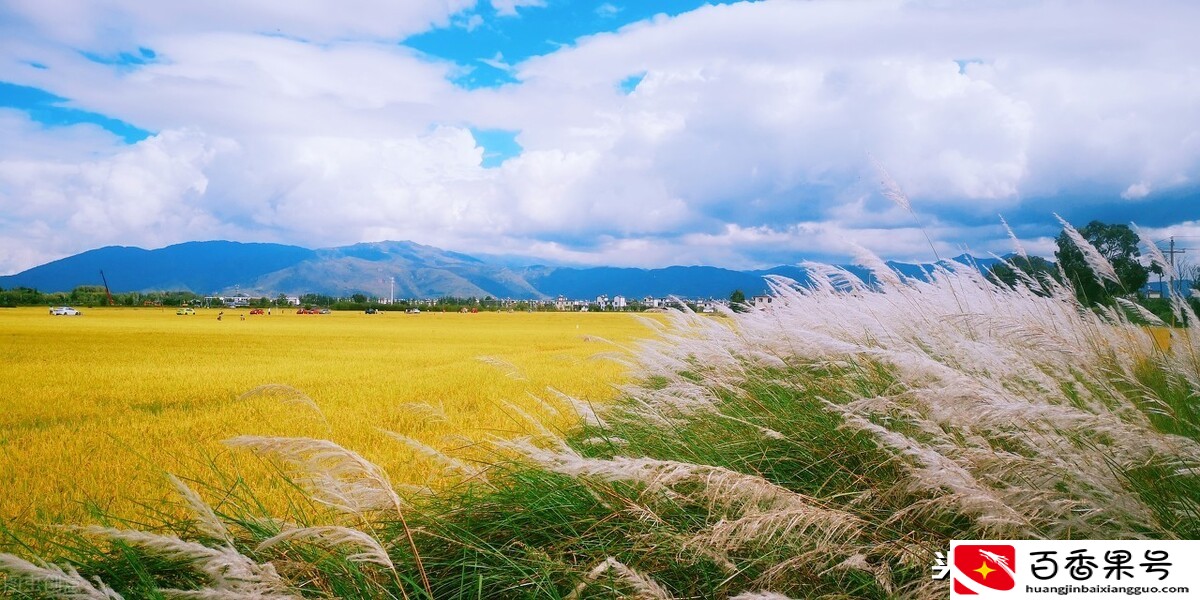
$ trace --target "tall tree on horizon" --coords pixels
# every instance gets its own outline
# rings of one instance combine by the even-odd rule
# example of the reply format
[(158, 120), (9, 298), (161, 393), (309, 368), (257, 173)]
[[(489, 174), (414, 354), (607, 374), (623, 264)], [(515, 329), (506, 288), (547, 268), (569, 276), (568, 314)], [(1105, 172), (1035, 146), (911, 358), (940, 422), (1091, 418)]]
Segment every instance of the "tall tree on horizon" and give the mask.
[(1138, 236), (1129, 226), (1122, 224), (1107, 224), (1094, 220), (1077, 232), (1103, 256), (1112, 266), (1118, 281), (1101, 280), (1085, 255), (1072, 240), (1066, 229), (1055, 239), (1058, 249), (1055, 253), (1056, 260), (1068, 280), (1074, 287), (1078, 298), (1085, 304), (1111, 304), (1114, 297), (1138, 293), (1149, 279), (1149, 269), (1139, 261)]

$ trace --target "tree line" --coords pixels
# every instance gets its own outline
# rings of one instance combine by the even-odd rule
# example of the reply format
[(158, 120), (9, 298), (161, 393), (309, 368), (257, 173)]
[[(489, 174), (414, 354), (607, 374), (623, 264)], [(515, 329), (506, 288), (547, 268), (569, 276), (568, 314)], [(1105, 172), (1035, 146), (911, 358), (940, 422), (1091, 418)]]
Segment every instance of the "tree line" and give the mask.
[[(1143, 293), (1152, 275), (1164, 276), (1163, 268), (1155, 264), (1145, 265), (1139, 247), (1139, 237), (1129, 226), (1121, 224), (1108, 224), (1095, 220), (1077, 231), (1100, 255), (1112, 265), (1116, 280), (1097, 278), (1093, 266), (1065, 229), (1056, 238), (1055, 264), (1039, 256), (1014, 256), (1009, 258), (1009, 264), (1000, 263), (992, 267), (990, 272), (994, 279), (1010, 286), (1017, 285), (1019, 277), (1010, 264), (1035, 279), (1070, 284), (1080, 302), (1086, 306), (1114, 306), (1118, 297), (1138, 301), (1165, 321), (1170, 321), (1171, 310), (1166, 298), (1151, 298)], [(1176, 266), (1175, 285), (1196, 286), (1200, 279), (1200, 267), (1180, 264)]]

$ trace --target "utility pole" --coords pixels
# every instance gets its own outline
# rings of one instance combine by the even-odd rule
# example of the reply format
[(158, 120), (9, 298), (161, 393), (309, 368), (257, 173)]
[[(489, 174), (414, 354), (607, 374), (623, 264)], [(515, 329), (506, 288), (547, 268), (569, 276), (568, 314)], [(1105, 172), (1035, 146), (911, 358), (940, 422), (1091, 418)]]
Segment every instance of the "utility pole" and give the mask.
[(395, 280), (394, 276), (391, 276), (390, 279), (389, 305), (394, 304), (394, 284)]
[(1175, 244), (1175, 236), (1171, 236), (1169, 239), (1169, 248), (1167, 252), (1169, 262), (1171, 269), (1170, 285), (1171, 293), (1173, 294), (1182, 291), (1176, 289), (1175, 269), (1176, 265), (1175, 259), (1175, 255), (1186, 253), (1187, 248), (1182, 248), (1176, 251)]

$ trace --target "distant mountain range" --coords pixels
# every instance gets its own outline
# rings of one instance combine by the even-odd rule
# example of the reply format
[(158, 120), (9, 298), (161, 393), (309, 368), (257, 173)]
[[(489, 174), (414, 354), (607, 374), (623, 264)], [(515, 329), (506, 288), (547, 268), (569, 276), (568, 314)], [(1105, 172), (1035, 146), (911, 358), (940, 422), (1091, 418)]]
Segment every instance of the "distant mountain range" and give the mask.
[[(633, 298), (674, 295), (691, 298), (725, 297), (738, 288), (749, 297), (766, 291), (765, 274), (782, 275), (802, 282), (806, 277), (803, 267), (781, 266), (765, 270), (739, 271), (706, 266), (677, 266), (655, 269), (599, 267), (581, 268), (539, 266), (510, 267), (458, 253), (405, 241), (388, 241), (314, 250), (290, 245), (211, 241), (184, 243), (154, 250), (119, 246), (103, 247), (41, 265), (14, 275), (0, 276), (0, 288), (31, 287), (45, 292), (68, 291), (80, 285), (100, 285), (102, 270), (113, 292), (183, 290), (205, 295), (244, 293), (254, 297), (314, 293), (345, 297), (359, 292), (371, 297), (388, 297), (394, 283), (395, 298), (424, 298), (448, 296), (528, 299), (551, 298), (561, 295), (571, 298), (593, 298), (603, 294)], [(907, 275), (918, 275), (930, 266), (889, 262), (892, 267)], [(996, 259), (977, 259), (964, 255), (954, 260), (975, 262), (981, 269), (990, 268)], [(858, 267), (847, 267), (865, 278), (866, 271)]]

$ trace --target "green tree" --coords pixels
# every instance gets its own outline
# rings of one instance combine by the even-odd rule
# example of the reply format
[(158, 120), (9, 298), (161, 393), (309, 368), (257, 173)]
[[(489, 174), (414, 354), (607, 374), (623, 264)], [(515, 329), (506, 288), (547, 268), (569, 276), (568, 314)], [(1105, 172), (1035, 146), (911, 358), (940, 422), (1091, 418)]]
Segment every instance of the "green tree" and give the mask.
[(1081, 236), (1093, 246), (1113, 267), (1119, 283), (1108, 280), (1100, 281), (1084, 255), (1070, 239), (1065, 230), (1055, 239), (1058, 247), (1055, 255), (1061, 269), (1075, 289), (1077, 297), (1086, 304), (1110, 304), (1115, 296), (1137, 293), (1148, 281), (1150, 270), (1139, 262), (1138, 237), (1128, 226), (1121, 224), (1107, 224), (1094, 220), (1086, 226), (1078, 230)]
[(735, 289), (730, 295), (729, 300), (731, 309), (737, 312), (744, 312), (747, 308), (745, 293), (739, 289)]
[(1049, 279), (1058, 280), (1059, 273), (1055, 265), (1049, 261), (1039, 256), (1013, 256), (1008, 259), (1008, 263), (997, 263), (991, 268), (990, 273), (995, 280), (1011, 287), (1018, 285), (1019, 279), (1013, 267), (1022, 271), (1037, 281), (1045, 282)]
[(352, 303), (361, 304), (365, 304), (367, 301), (367, 296), (361, 293), (356, 293), (351, 296)]

